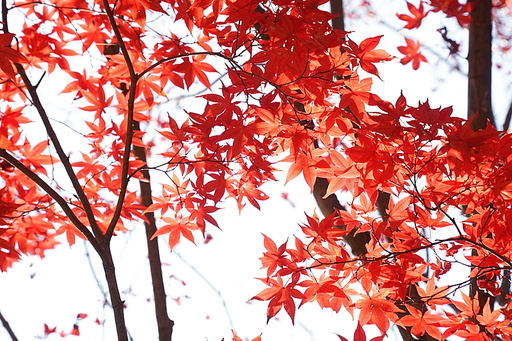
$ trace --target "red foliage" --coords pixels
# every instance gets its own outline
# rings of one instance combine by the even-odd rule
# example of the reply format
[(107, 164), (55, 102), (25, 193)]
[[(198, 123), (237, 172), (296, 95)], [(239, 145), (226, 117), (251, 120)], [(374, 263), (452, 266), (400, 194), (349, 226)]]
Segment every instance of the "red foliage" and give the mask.
[[(241, 211), (248, 203), (257, 208), (268, 196), (261, 187), (279, 175), (275, 162), (289, 163), (287, 182), (301, 174), (312, 189), (318, 176), (329, 180), (326, 196), (341, 190), (350, 196), (345, 209), (322, 219), (311, 213), (300, 226), (304, 236), (279, 244), (264, 235), (265, 251), (261, 260), (267, 276), (261, 280), (266, 287), (254, 299), (268, 302), (267, 318), (275, 317), (282, 308), (294, 320), (296, 309), (307, 302), (317, 302), (321, 307), (359, 312), (355, 339), (366, 340), (362, 326), (373, 323), (384, 336), (392, 324), (410, 327), (414, 337), (426, 334), (441, 340), (450, 334), (470, 340), (511, 339), (511, 304), (494, 311), (488, 304), (477, 310), (475, 298), (463, 294), (466, 277), (446, 287), (439, 283), (458, 263), (465, 262), (481, 290), (495, 294), (499, 292), (498, 282), (512, 266), (512, 234), (508, 225), (512, 218), (512, 135), (490, 127), (474, 132), (469, 121), (452, 116), (451, 108), (431, 108), (428, 101), (411, 107), (402, 94), (393, 104), (372, 93), (372, 77), (379, 77), (378, 65), (394, 58), (378, 47), (382, 36), (366, 38), (358, 45), (348, 33), (333, 29), (328, 22), (334, 15), (320, 9), (326, 0), (280, 0), (269, 3), (251, 0), (203, 1), (52, 1), (50, 6), (27, 0), (19, 0), (13, 8), (23, 14), (26, 22), (0, 35), (0, 100), (3, 108), (0, 117), (0, 270), (5, 270), (23, 254), (44, 256), (45, 251), (64, 241), (72, 245), (77, 237), (86, 239), (100, 250), (113, 236), (156, 216), (159, 229), (153, 236), (168, 235), (171, 249), (185, 239), (192, 242), (218, 224), (214, 217), (224, 200), (233, 199)], [(72, 137), (68, 140), (54, 131), (55, 121), (63, 121), (38, 95), (36, 75), (56, 77), (61, 95), (69, 104)], [(471, 5), (452, 1), (431, 1), (408, 6), (411, 15), (399, 15), (407, 29), (418, 28), (429, 12), (441, 12), (465, 25), (470, 21)], [(412, 63), (414, 70), (425, 60), (418, 41), (406, 39), (407, 46), (399, 46), (402, 64)], [(344, 238), (368, 231), (367, 253), (356, 258), (345, 249)], [(193, 107), (181, 111), (168, 100), (205, 88), (210, 93), (196, 96)], [(152, 175), (153, 204), (144, 204), (133, 181), (149, 182), (147, 171)], [(378, 213), (376, 203), (382, 192), (392, 197), (383, 215)], [(147, 21), (164, 22), (169, 35), (159, 34)], [(133, 152), (135, 146), (145, 152), (148, 160)], [(453, 213), (463, 207), (468, 217)], [(431, 233), (440, 229), (444, 235), (438, 238)], [(70, 334), (80, 335), (77, 324)], [(56, 330), (45, 326), (45, 335)]]

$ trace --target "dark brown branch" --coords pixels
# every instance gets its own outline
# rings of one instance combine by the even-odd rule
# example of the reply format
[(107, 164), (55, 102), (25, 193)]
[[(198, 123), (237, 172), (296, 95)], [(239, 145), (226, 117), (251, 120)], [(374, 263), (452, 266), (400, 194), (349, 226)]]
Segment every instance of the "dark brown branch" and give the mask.
[[(134, 120), (134, 107), (136, 92), (136, 88), (138, 80), (141, 76), (136, 73), (127, 48), (108, 1), (104, 0), (104, 7), (129, 71), (130, 83), (127, 94), (128, 100), (126, 124), (127, 128), (125, 140), (125, 148), (123, 156), (122, 171), (121, 177), (122, 181), (118, 200), (114, 214), (106, 233), (106, 239), (109, 240), (112, 236), (116, 225), (120, 217), (127, 189), (129, 178), (129, 161), (132, 151), (132, 143), (134, 130), (140, 130), (139, 123)], [(145, 213), (147, 221), (145, 223), (147, 243), (155, 306), (155, 311), (158, 327), (160, 341), (170, 341), (172, 338), (173, 321), (169, 319), (167, 312), (166, 295), (163, 280), (158, 243), (157, 239), (151, 239), (156, 231), (156, 224), (153, 212)], [(140, 181), (141, 195), (141, 203), (147, 207), (152, 204), (152, 199), (150, 177), (149, 171), (143, 168), (142, 173), (146, 181)], [(143, 147), (133, 146), (133, 152), (137, 158), (146, 163), (146, 153)], [(119, 327), (122, 325), (126, 331), (124, 321), (115, 321), (118, 326), (118, 335), (121, 341), (121, 333), (126, 334)], [(144, 71), (149, 72), (150, 68)]]
[(471, 13), (472, 21), (469, 26), (468, 76), (468, 118), (474, 118), (472, 125), (474, 130), (485, 129), (488, 119), (495, 127), (495, 122), (492, 110), (491, 94), (492, 92), (491, 82), (492, 74), (492, 5), (490, 0), (469, 0), (468, 3), (473, 2), (476, 7)]
[(15, 334), (10, 325), (3, 315), (4, 314), (0, 313), (0, 320), (8, 333), (12, 340), (13, 341), (18, 341), (18, 339)]
[(333, 19), (332, 20), (332, 24), (333, 28), (339, 29), (341, 30), (345, 30), (344, 15), (343, 0), (331, 0), (330, 3), (331, 9), (331, 13), (339, 16)]
[[(146, 218), (145, 224), (148, 253), (154, 298), (155, 312), (158, 327), (159, 341), (168, 341), (172, 340), (172, 334), (174, 322), (168, 318), (167, 306), (167, 296), (165, 290), (163, 279), (159, 248), (157, 238), (151, 239), (157, 230), (155, 218), (153, 212), (148, 212), (144, 214)], [(139, 181), (141, 193), (141, 202), (146, 208), (153, 203), (152, 198), (150, 171), (146, 168), (140, 171), (145, 179)], [(138, 146), (133, 146), (133, 152), (137, 158), (145, 163), (147, 162), (147, 158), (145, 148)], [(135, 130), (140, 130), (140, 126), (139, 122), (135, 121)]]
[(123, 40), (123, 37), (115, 20), (114, 14), (109, 4), (108, 0), (104, 0), (103, 3), (106, 13), (115, 35), (129, 72), (130, 80), (127, 105), (126, 130), (125, 141), (125, 147), (123, 155), (121, 177), (121, 187), (113, 216), (105, 234), (105, 243), (108, 243), (113, 235), (116, 225), (120, 218), (127, 190), (129, 179), (129, 161), (131, 154), (131, 148), (133, 139), (134, 119), (134, 106), (136, 94), (136, 88), (138, 77), (131, 61), (127, 47)]
[(81, 203), (90, 225), (94, 234), (97, 238), (101, 238), (102, 233), (96, 221), (91, 205), (80, 184), (68, 157), (65, 152), (44, 108), (37, 92), (36, 87), (32, 84), (25, 71), (22, 65), (16, 63), (15, 65), (18, 72), (22, 78), (29, 93), (33, 104), (35, 107), (44, 125), (46, 131), (60, 159)]
[(116, 276), (115, 267), (111, 253), (110, 246), (111, 245), (107, 244), (102, 246), (104, 251), (100, 255), (109, 291), (115, 322), (118, 340), (119, 341), (128, 341), (128, 335), (124, 315), (124, 302), (121, 298)]
[(104, 271), (106, 276), (112, 305), (114, 312), (118, 341), (128, 341), (128, 335), (124, 315), (124, 302), (121, 300), (113, 261), (110, 252), (110, 241), (114, 233), (115, 228), (121, 216), (129, 180), (129, 161), (131, 156), (134, 127), (134, 106), (136, 94), (137, 76), (127, 48), (119, 28), (108, 0), (104, 0), (103, 5), (113, 31), (129, 72), (130, 84), (129, 83), (126, 122), (125, 148), (123, 153), (121, 177), (121, 185), (114, 213), (106, 232), (105, 237), (102, 241), (102, 245), (105, 251), (109, 251), (107, 257), (102, 258)]
[(4, 149), (0, 149), (0, 157), (16, 168), (29, 178), (54, 200), (57, 202), (71, 222), (88, 239), (96, 250), (100, 249), (99, 245), (95, 237), (79, 219), (74, 213), (64, 198), (58, 193), (40, 177), (12, 155)]
[[(314, 186), (313, 193), (318, 206), (324, 216), (328, 216), (337, 210), (346, 210), (339, 202), (336, 196), (332, 194), (325, 198), (323, 198), (326, 192), (328, 185), (328, 181), (324, 178), (317, 178)], [(367, 232), (357, 233), (353, 230), (348, 235), (344, 237), (344, 239), (350, 247), (353, 255), (358, 256), (367, 253), (366, 245), (370, 240), (370, 234)], [(347, 226), (335, 226), (333, 227), (345, 230)]]

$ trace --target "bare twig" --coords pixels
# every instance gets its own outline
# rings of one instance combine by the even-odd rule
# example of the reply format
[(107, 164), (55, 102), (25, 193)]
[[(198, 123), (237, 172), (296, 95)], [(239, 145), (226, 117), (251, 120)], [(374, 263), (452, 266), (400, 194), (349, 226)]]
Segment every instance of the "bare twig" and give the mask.
[(187, 261), (185, 259), (181, 254), (175, 251), (174, 254), (201, 279), (205, 282), (210, 289), (216, 294), (221, 302), (225, 312), (230, 324), (231, 329), (234, 330), (234, 326), (233, 321), (225, 300), (224, 299), (221, 293), (200, 271)]
[(4, 314), (0, 313), (0, 320), (8, 333), (12, 340), (13, 341), (18, 341), (18, 339), (15, 334), (10, 325), (3, 315)]

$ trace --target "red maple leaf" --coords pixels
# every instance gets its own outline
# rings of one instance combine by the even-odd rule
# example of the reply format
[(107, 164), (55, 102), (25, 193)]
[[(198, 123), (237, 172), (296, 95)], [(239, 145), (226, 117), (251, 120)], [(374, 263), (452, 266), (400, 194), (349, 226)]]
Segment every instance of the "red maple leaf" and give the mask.
[(263, 234), (264, 238), (264, 245), (267, 251), (264, 254), (260, 259), (262, 263), (263, 268), (267, 268), (267, 276), (271, 276), (278, 267), (282, 267), (283, 264), (291, 263), (284, 255), (285, 249), (286, 251), (286, 246), (287, 242), (284, 243), (278, 248), (272, 239)]
[(169, 233), (169, 244), (170, 248), (174, 248), (180, 240), (182, 236), (195, 244), (193, 233), (194, 230), (198, 230), (200, 228), (188, 218), (179, 220), (171, 218), (165, 217), (161, 217), (162, 221), (168, 223), (156, 231), (152, 238)]
[(10, 33), (4, 33), (0, 35), (0, 69), (10, 78), (15, 78), (15, 72), (12, 63), (28, 63), (28, 61), (22, 54), (10, 47), (14, 34)]
[(292, 320), (293, 324), (296, 308), (294, 298), (301, 299), (305, 298), (303, 293), (294, 288), (296, 281), (292, 281), (285, 286), (282, 279), (279, 275), (276, 280), (270, 278), (260, 279), (270, 287), (265, 289), (257, 295), (252, 298), (253, 299), (264, 301), (270, 301), (267, 310), (267, 320), (269, 320), (273, 317), (284, 307), (286, 311)]
[[(358, 324), (354, 333), (353, 340), (354, 341), (366, 341), (366, 335), (364, 331), (364, 330), (360, 324)], [(383, 335), (372, 338), (370, 341), (382, 341), (386, 335)], [(337, 334), (341, 341), (347, 341), (349, 340), (342, 336)]]
[(382, 37), (382, 36), (371, 37), (364, 40), (358, 46), (353, 42), (349, 40), (349, 45), (353, 52), (359, 59), (359, 63), (362, 69), (367, 72), (379, 77), (378, 70), (374, 64), (380, 62), (392, 60), (394, 57), (385, 51), (381, 49), (375, 49), (379, 43)]
[(421, 25), (422, 19), (425, 18), (428, 12), (424, 12), (423, 2), (420, 2), (419, 7), (415, 7), (415, 6), (408, 2), (406, 2), (407, 6), (409, 10), (412, 15), (402, 14), (397, 14), (397, 16), (400, 20), (404, 20), (408, 23), (403, 27), (407, 29), (412, 29), (417, 28)]
[(398, 47), (398, 50), (405, 56), (399, 61), (405, 65), (412, 62), (412, 66), (415, 71), (419, 68), (421, 62), (427, 62), (426, 57), (419, 52), (421, 45), (419, 42), (408, 38), (405, 38), (407, 45)]
[(49, 334), (56, 333), (56, 327), (51, 328), (46, 324), (44, 324), (44, 332), (45, 336), (48, 336)]
[(209, 89), (210, 87), (210, 82), (205, 72), (216, 72), (215, 68), (209, 64), (203, 61), (206, 56), (197, 56), (192, 60), (185, 58), (181, 64), (176, 65), (175, 71), (184, 74), (184, 79), (187, 87), (190, 87), (196, 79)]

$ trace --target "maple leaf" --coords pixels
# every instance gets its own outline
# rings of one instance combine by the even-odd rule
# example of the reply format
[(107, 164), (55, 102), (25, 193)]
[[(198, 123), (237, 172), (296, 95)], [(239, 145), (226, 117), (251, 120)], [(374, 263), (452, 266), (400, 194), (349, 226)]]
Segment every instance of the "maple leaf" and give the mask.
[(262, 268), (267, 268), (267, 277), (274, 273), (277, 268), (287, 264), (291, 263), (284, 255), (285, 249), (286, 251), (286, 246), (287, 242), (284, 243), (278, 248), (272, 239), (263, 234), (264, 238), (264, 245), (267, 251), (264, 254), (260, 259), (262, 264)]
[(316, 179), (316, 170), (313, 166), (314, 160), (309, 156), (302, 153), (293, 156), (294, 161), (288, 170), (286, 179), (286, 183), (287, 183), (296, 177), (302, 172), (305, 180), (312, 190)]
[(434, 305), (437, 304), (441, 305), (450, 302), (446, 296), (449, 291), (449, 287), (445, 286), (437, 287), (435, 283), (434, 278), (430, 277), (424, 289), (418, 285), (416, 287), (419, 297), (428, 304)]
[(369, 145), (367, 146), (354, 146), (349, 148), (345, 151), (348, 156), (355, 162), (360, 163), (364, 163), (371, 160), (372, 159), (377, 155), (376, 150), (373, 146)]
[(362, 299), (358, 300), (355, 304), (356, 308), (360, 309), (359, 324), (364, 325), (370, 323), (375, 324), (383, 334), (389, 329), (389, 321), (396, 322), (398, 319), (396, 312), (402, 312), (392, 301), (386, 297), (390, 294), (390, 289), (382, 289), (374, 293), (370, 296), (365, 294)]
[(465, 4), (461, 4), (458, 0), (430, 0), (430, 4), (435, 12), (440, 11), (444, 12), (448, 17), (455, 17), (457, 20), (460, 26), (464, 27), (472, 21), (471, 14), (476, 5), (474, 2), (466, 2)]
[(309, 280), (301, 281), (298, 285), (305, 287), (304, 298), (301, 303), (301, 307), (304, 303), (315, 300), (321, 308), (329, 308), (338, 313), (342, 307), (345, 307), (348, 312), (352, 313), (353, 309), (353, 304), (351, 296), (357, 294), (356, 291), (347, 287), (341, 287), (339, 283), (340, 278), (333, 276), (327, 276), (326, 274), (322, 274), (319, 278), (315, 278), (315, 280)]
[(314, 238), (317, 242), (321, 240), (335, 245), (339, 242), (340, 238), (349, 232), (338, 228), (334, 228), (334, 224), (335, 226), (337, 221), (335, 218), (336, 216), (336, 212), (334, 212), (320, 221), (316, 215), (310, 216), (306, 214), (307, 224), (302, 224), (301, 227), (303, 231), (306, 235)]
[(32, 147), (27, 141), (23, 146), (24, 151), (24, 155), (26, 158), (26, 162), (32, 165), (36, 169), (42, 173), (46, 175), (46, 170), (42, 165), (50, 165), (59, 161), (51, 155), (44, 155), (43, 152), (47, 149), (49, 145), (49, 141), (42, 141)]
[(409, 217), (408, 208), (411, 202), (411, 197), (406, 197), (401, 199), (396, 203), (394, 203), (391, 199), (389, 203), (388, 213), (389, 219), (390, 219), (395, 222), (401, 222), (407, 220)]
[(429, 11), (425, 12), (424, 13), (424, 9), (423, 2), (420, 2), (419, 6), (417, 7), (408, 2), (406, 2), (408, 8), (412, 16), (404, 14), (397, 14), (397, 16), (400, 20), (404, 20), (408, 23), (403, 27), (407, 29), (412, 29), (417, 28), (421, 25), (422, 19), (425, 18)]
[(209, 64), (202, 61), (206, 56), (195, 56), (192, 61), (188, 58), (185, 58), (181, 64), (176, 65), (175, 70), (176, 72), (183, 73), (185, 82), (188, 88), (192, 85), (196, 78), (201, 83), (208, 88), (210, 88), (210, 82), (205, 72), (217, 72), (215, 68)]
[(269, 288), (265, 289), (250, 300), (270, 301), (267, 310), (267, 322), (279, 312), (283, 306), (290, 317), (293, 324), (295, 315), (296, 306), (293, 298), (302, 299), (304, 298), (304, 294), (294, 288), (296, 282), (292, 281), (286, 285), (283, 284), (282, 276), (278, 276), (276, 280), (269, 278), (260, 280), (269, 285)]
[(169, 233), (169, 244), (170, 248), (174, 248), (178, 243), (183, 235), (184, 237), (193, 243), (195, 243), (193, 233), (193, 231), (200, 228), (195, 224), (188, 218), (184, 218), (179, 220), (167, 217), (161, 217), (162, 221), (166, 222), (167, 224), (158, 229), (152, 237), (152, 239), (160, 235), (163, 235)]
[[(366, 335), (362, 327), (358, 322), (358, 324), (355, 331), (354, 332), (353, 340), (351, 341), (367, 341)], [(372, 338), (370, 341), (382, 341), (386, 335), (383, 335)], [(341, 341), (349, 341), (349, 340), (342, 336), (337, 334)]]
[(451, 223), (444, 221), (445, 217), (440, 211), (436, 211), (436, 218), (432, 217), (431, 212), (424, 209), (420, 207), (415, 207), (415, 212), (417, 215), (417, 225), (424, 227), (429, 227), (433, 229), (440, 228), (448, 226), (451, 226)]
[(355, 43), (351, 42), (349, 46), (352, 48), (352, 52), (359, 58), (359, 64), (363, 70), (380, 78), (377, 67), (373, 64), (394, 59), (395, 58), (385, 51), (381, 49), (375, 49), (383, 36), (382, 35), (374, 37), (367, 38), (361, 42), (358, 47)]
[(442, 335), (439, 328), (444, 320), (444, 317), (436, 314), (429, 310), (424, 313), (418, 309), (407, 304), (406, 303), (406, 307), (410, 314), (403, 317), (395, 323), (399, 325), (404, 326), (411, 327), (411, 333), (415, 336), (419, 337), (425, 334), (425, 332), (437, 339), (441, 339)]
[(15, 35), (11, 33), (4, 33), (0, 35), (0, 69), (10, 78), (15, 78), (15, 72), (12, 63), (29, 63), (26, 57), (25, 57), (19, 52), (10, 47), (11, 42)]
[(480, 324), (486, 326), (487, 328), (507, 324), (506, 322), (500, 320), (500, 318), (502, 314), (501, 309), (491, 310), (489, 300), (485, 303), (485, 304), (482, 311), (482, 314), (477, 316), (477, 319)]
[(421, 62), (427, 62), (426, 57), (419, 52), (421, 45), (419, 42), (408, 38), (405, 38), (407, 45), (398, 47), (398, 50), (405, 56), (399, 62), (405, 65), (412, 62), (412, 66), (415, 71), (419, 68)]
[(45, 336), (50, 335), (48, 334), (56, 333), (56, 329), (58, 328), (55, 327), (51, 328), (46, 324), (44, 324), (44, 332)]
[[(233, 341), (244, 341), (233, 331), (232, 330), (233, 337)], [(262, 335), (258, 336), (250, 340), (251, 341), (261, 341), (261, 336)]]
[(21, 204), (17, 204), (13, 202), (7, 202), (1, 199), (0, 200), (0, 225), (9, 225), (9, 223), (3, 218), (10, 218), (12, 214), (16, 211), (17, 208), (21, 206)]

